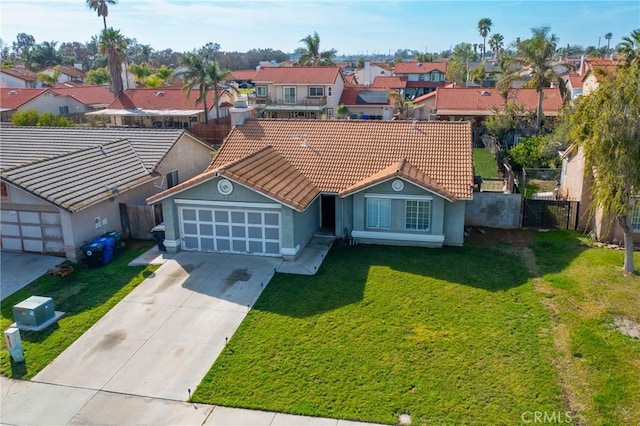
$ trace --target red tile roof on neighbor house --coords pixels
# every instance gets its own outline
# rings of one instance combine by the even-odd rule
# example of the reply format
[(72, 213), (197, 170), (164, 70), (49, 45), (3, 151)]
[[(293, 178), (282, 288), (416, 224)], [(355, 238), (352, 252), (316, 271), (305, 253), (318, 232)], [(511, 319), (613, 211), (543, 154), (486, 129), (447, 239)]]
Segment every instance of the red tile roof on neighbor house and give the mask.
[(239, 70), (233, 71), (231, 72), (232, 80), (241, 81), (246, 81), (253, 80), (257, 71), (254, 69), (249, 69), (251, 70)]
[[(198, 90), (192, 90), (188, 98), (185, 92), (180, 89), (158, 88), (145, 88), (141, 89), (128, 89), (119, 97), (115, 99), (108, 105), (107, 109), (135, 109), (137, 108), (147, 110), (193, 110), (202, 109), (203, 104), (199, 103), (196, 105), (195, 101), (198, 96)], [(208, 94), (207, 105), (209, 109), (214, 108), (214, 95), (212, 90)], [(225, 90), (219, 90), (220, 95)]]
[[(418, 103), (435, 96), (435, 107), (437, 115), (491, 115), (493, 106), (501, 108), (504, 104), (504, 99), (498, 92), (491, 88), (450, 88), (440, 87), (435, 92), (414, 100), (414, 104)], [(543, 92), (543, 111), (546, 116), (556, 116), (563, 105), (559, 88), (545, 88)], [(511, 89), (508, 100), (524, 105), (528, 110), (535, 111), (537, 107), (538, 95), (535, 89), (521, 88), (519, 89)]]
[(582, 76), (576, 73), (572, 73), (567, 75), (567, 80), (572, 89), (576, 89), (581, 88), (583, 87)]
[[(59, 69), (60, 73), (76, 79), (81, 79), (85, 77), (86, 73), (72, 66), (59, 66)], [(51, 71), (53, 72), (54, 68), (55, 67), (47, 67), (46, 69), (42, 70), (42, 72), (46, 72)]]
[(299, 84), (303, 85), (310, 84), (334, 84), (338, 78), (342, 78), (342, 73), (340, 67), (336, 66), (330, 67), (264, 67), (257, 71), (253, 81), (255, 83), (293, 84)]
[(19, 108), (28, 102), (41, 95), (46, 92), (50, 91), (50, 89), (12, 88), (0, 88), (0, 109), (5, 110), (14, 110)]
[(403, 76), (377, 76), (374, 80), (370, 87), (373, 88), (401, 89), (407, 87), (407, 77)]
[(54, 92), (63, 95), (69, 96), (75, 99), (79, 102), (87, 106), (101, 107), (105, 107), (114, 100), (114, 96), (109, 90), (107, 86), (101, 86), (91, 85), (89, 86), (67, 87), (58, 87), (51, 89)]
[[(206, 172), (152, 197), (146, 202), (153, 203), (211, 179), (221, 170), (233, 169), (235, 174), (229, 177), (255, 190), (300, 210), (306, 208), (313, 198), (315, 191), (347, 195), (397, 176), (453, 201), (472, 198), (473, 173), (471, 127), (470, 122), (434, 122), (347, 120), (301, 120), (249, 119), (243, 125), (234, 127)], [(268, 183), (270, 177), (277, 177), (283, 189), (289, 184), (296, 184), (295, 194), (305, 194), (287, 199), (276, 189), (267, 190), (256, 181)], [(286, 180), (280, 166), (292, 174), (291, 180)], [(303, 183), (298, 173), (307, 179), (309, 183)], [(254, 156), (261, 161), (249, 160)], [(241, 163), (243, 168), (235, 167)]]
[(429, 73), (433, 71), (439, 71), (442, 73), (446, 73), (446, 63), (438, 62), (400, 62), (395, 64), (394, 74), (424, 74)]
[[(345, 86), (339, 103), (349, 106), (383, 105), (390, 105), (389, 89), (377, 89), (361, 86)], [(372, 94), (380, 93), (380, 98), (385, 95), (386, 102), (367, 102), (367, 94)], [(378, 96), (374, 96), (374, 100), (378, 100)]]
[(1, 72), (14, 77), (30, 82), (37, 82), (37, 74), (29, 70), (21, 68), (2, 68), (0, 71)]

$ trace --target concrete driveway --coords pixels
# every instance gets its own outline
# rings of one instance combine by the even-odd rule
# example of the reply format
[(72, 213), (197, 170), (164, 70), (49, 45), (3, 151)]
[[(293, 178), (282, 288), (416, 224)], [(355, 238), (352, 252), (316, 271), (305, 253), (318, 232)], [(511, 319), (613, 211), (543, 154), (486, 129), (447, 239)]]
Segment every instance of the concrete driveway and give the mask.
[(59, 257), (40, 254), (29, 253), (0, 252), (1, 261), (0, 272), (0, 300), (4, 299), (27, 285), (42, 275), (55, 266), (65, 261), (65, 257)]
[(205, 253), (179, 252), (142, 283), (48, 366), (34, 377), (32, 381), (134, 395), (185, 401), (200, 382), (259, 296), (283, 261), (277, 258)]

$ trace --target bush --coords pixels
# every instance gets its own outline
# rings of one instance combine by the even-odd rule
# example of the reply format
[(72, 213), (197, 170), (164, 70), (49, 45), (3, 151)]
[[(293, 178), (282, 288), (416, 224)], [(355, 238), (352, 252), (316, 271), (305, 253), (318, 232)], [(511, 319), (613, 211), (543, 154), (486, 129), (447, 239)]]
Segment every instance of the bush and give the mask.
[(531, 168), (539, 168), (556, 167), (559, 162), (558, 149), (554, 138), (549, 135), (545, 136), (532, 136), (528, 138), (523, 138), (521, 143), (513, 147), (509, 151), (509, 155), (511, 162), (515, 167), (520, 168), (526, 167)]
[(12, 117), (13, 124), (17, 126), (29, 126), (52, 127), (74, 127), (74, 122), (66, 117), (57, 115), (47, 112), (40, 114), (35, 109), (31, 109), (15, 113)]
[(20, 111), (13, 114), (12, 119), (13, 124), (17, 126), (36, 126), (38, 121), (39, 117), (37, 110), (33, 109), (28, 109), (30, 110)]

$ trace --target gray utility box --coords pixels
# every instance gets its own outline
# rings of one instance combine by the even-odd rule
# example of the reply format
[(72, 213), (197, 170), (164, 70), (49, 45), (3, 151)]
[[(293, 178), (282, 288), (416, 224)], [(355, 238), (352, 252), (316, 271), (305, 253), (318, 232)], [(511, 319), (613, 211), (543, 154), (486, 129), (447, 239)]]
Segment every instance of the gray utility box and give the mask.
[(55, 308), (53, 299), (49, 297), (32, 296), (18, 304), (13, 306), (13, 313), (14, 321), (18, 324), (37, 326), (54, 317), (55, 315)]

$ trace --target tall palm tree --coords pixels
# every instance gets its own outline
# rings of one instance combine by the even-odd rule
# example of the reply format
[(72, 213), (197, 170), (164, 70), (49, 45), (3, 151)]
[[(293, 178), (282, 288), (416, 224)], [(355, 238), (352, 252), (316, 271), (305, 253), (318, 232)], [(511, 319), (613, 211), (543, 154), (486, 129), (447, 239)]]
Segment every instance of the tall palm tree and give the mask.
[(611, 32), (607, 32), (604, 36), (604, 37), (607, 41), (607, 51), (605, 52), (609, 53), (610, 49), (610, 42), (612, 38), (612, 34)]
[(108, 28), (103, 31), (100, 37), (99, 48), (100, 53), (107, 56), (109, 73), (111, 78), (110, 85), (110, 89), (116, 98), (122, 94), (124, 89), (122, 77), (122, 63), (124, 59), (127, 46), (124, 36), (119, 31), (112, 28)]
[(193, 89), (198, 89), (198, 95), (195, 101), (196, 106), (202, 101), (205, 115), (205, 124), (208, 124), (208, 116), (207, 95), (210, 90), (214, 90), (214, 99), (217, 121), (220, 119), (219, 110), (218, 91), (221, 86), (221, 83), (231, 76), (231, 72), (227, 70), (221, 70), (216, 61), (211, 61), (204, 56), (193, 53), (189, 53), (183, 59), (183, 65), (188, 68), (182, 75), (184, 83), (183, 90), (188, 97)]
[(483, 18), (478, 21), (477, 28), (482, 38), (483, 36), (483, 41), (482, 58), (484, 61), (486, 50), (486, 38), (488, 34), (491, 30), (492, 23), (491, 19), (487, 18)]
[(211, 85), (211, 88), (214, 92), (214, 100), (216, 112), (216, 120), (218, 123), (220, 118), (219, 109), (219, 90), (223, 84), (220, 84), (231, 77), (231, 71), (227, 70), (222, 70), (216, 61), (212, 61), (207, 65), (206, 70), (206, 74)]
[(313, 36), (309, 35), (299, 41), (304, 44), (304, 47), (299, 49), (301, 56), (297, 63), (298, 65), (307, 66), (316, 66), (335, 65), (330, 59), (338, 52), (334, 49), (322, 52), (320, 50), (320, 39), (318, 33), (314, 32)]
[(494, 33), (489, 39), (489, 44), (490, 48), (494, 53), (496, 60), (499, 56), (504, 47), (504, 38), (501, 34), (497, 33)]
[(632, 31), (631, 35), (623, 37), (621, 43), (617, 45), (617, 49), (618, 53), (626, 59), (627, 64), (631, 64), (632, 62), (640, 60), (640, 28)]
[(104, 25), (104, 30), (107, 30), (106, 19), (108, 15), (108, 5), (116, 5), (118, 0), (86, 0), (86, 6), (93, 10), (97, 12), (98, 17), (102, 17)]
[(536, 118), (536, 128), (540, 130), (542, 115), (543, 89), (549, 85), (551, 81), (561, 80), (553, 68), (553, 61), (556, 55), (556, 48), (558, 40), (555, 34), (550, 34), (550, 28), (545, 26), (532, 29), (532, 38), (525, 40), (520, 43), (521, 52), (524, 58), (525, 63), (529, 66), (531, 75), (530, 85), (535, 88), (538, 95), (537, 111)]

